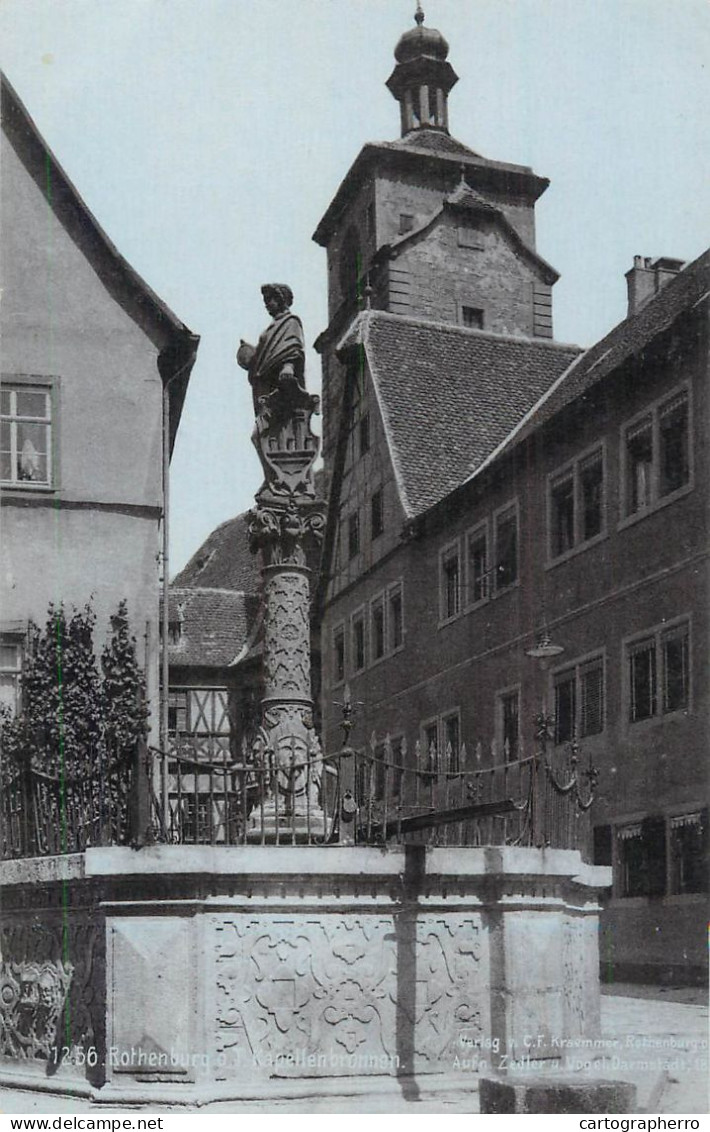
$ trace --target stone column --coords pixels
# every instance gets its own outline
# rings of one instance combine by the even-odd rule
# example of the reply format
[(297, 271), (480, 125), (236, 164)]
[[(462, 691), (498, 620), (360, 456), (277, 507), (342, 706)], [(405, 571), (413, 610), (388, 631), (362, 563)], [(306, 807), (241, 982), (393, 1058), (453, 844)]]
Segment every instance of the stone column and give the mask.
[(278, 840), (301, 840), (324, 835), (324, 822), (320, 801), (320, 745), (313, 726), (310, 651), (310, 562), (314, 561), (325, 526), (323, 507), (315, 498), (312, 470), (318, 451), (318, 439), (311, 430), (311, 418), (318, 409), (319, 399), (307, 392), (304, 379), (304, 350), (301, 323), (288, 309), (293, 295), (286, 285), (268, 285), (262, 289), (267, 307), (274, 320), (253, 349), (243, 344), (236, 358), (248, 371), (254, 394), (256, 421), (253, 439), (266, 479), (256, 495), (256, 508), (250, 513), (249, 538), (251, 551), (261, 553), (264, 603), (262, 721), (254, 752), (262, 794), (252, 812), (252, 832)]

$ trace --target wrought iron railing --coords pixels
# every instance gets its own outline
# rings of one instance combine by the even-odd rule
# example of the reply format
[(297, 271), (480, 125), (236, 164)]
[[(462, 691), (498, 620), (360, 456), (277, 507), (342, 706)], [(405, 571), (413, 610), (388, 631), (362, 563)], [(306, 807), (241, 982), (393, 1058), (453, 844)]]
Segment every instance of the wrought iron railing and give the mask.
[(366, 749), (355, 749), (347, 741), (337, 753), (323, 756), (318, 747), (306, 752), (298, 740), (280, 746), (278, 753), (265, 749), (244, 750), (238, 759), (224, 748), (205, 758), (205, 749), (184, 739), (165, 752), (142, 745), (132, 759), (116, 760), (102, 767), (87, 761), (87, 772), (80, 778), (52, 777), (33, 767), (3, 761), (0, 848), (3, 858), (76, 852), (96, 845), (163, 843), (227, 845), (270, 844), (355, 844), (420, 843), (443, 846), (521, 845), (580, 849), (586, 856), (590, 848), (589, 812), (594, 796), (596, 772), (589, 760), (582, 759), (576, 744), (551, 749), (548, 727), (538, 720), (538, 749), (531, 755), (512, 760), (503, 753), (486, 765), (479, 747), (470, 758), (465, 747), (423, 750), (419, 743), (408, 753), (405, 741), (373, 736)]
[(110, 759), (87, 757), (81, 773), (74, 770), (48, 772), (39, 768), (31, 759), (21, 761), (4, 752), (0, 761), (0, 859), (45, 856), (78, 852), (92, 846), (129, 843), (131, 839), (131, 787), (136, 777), (135, 756), (132, 751)]

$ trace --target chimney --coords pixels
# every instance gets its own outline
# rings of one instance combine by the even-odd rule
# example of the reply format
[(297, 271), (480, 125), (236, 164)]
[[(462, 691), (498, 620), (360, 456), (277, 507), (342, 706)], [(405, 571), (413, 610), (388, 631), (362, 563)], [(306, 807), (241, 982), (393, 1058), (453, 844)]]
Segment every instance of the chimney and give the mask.
[(636, 313), (640, 310), (659, 292), (661, 288), (683, 268), (684, 261), (667, 257), (659, 257), (655, 259), (636, 255), (634, 259), (634, 264), (631, 270), (626, 273), (628, 293), (628, 306), (627, 317)]

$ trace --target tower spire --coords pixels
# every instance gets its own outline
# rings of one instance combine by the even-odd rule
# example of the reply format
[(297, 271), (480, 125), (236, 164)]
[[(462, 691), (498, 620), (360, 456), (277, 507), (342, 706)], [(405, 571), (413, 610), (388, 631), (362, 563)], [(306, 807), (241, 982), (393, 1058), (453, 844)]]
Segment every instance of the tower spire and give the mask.
[(419, 0), (414, 14), (415, 26), (402, 35), (395, 49), (396, 65), (386, 85), (400, 104), (401, 114), (401, 131), (403, 136), (411, 131), (426, 128), (448, 132), (448, 118), (447, 97), (458, 77), (447, 60), (449, 45), (438, 30), (424, 26), (425, 15)]

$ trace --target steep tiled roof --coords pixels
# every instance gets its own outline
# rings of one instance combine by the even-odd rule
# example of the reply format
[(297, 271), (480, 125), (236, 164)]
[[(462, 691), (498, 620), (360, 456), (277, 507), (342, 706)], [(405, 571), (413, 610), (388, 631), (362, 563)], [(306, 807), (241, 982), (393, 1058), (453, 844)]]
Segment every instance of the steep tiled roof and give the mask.
[(222, 589), (171, 586), (169, 600), (171, 626), (180, 625), (179, 639), (170, 641), (169, 660), (171, 667), (200, 666), (222, 668), (231, 664), (247, 642), (258, 613), (259, 599), (256, 595)]
[(172, 453), (190, 377), (200, 341), (123, 257), (93, 215), (42, 136), (26, 108), (4, 73), (0, 70), (0, 120), (2, 128), (48, 203), (90, 264), (109, 293), (147, 333), (158, 333), (161, 352), (159, 370), (169, 401), (169, 440)]
[(426, 510), (472, 475), (500, 446), (544, 392), (576, 357), (579, 349), (542, 340), (495, 335), (456, 326), (372, 311), (359, 315), (341, 345), (363, 343), (386, 429), (404, 508), (412, 517)]
[(682, 314), (710, 295), (710, 248), (697, 259), (689, 264), (664, 286), (641, 310), (627, 318), (581, 356), (577, 360), (543, 396), (528, 419), (510, 440), (511, 445), (549, 419), (566, 406), (585, 395), (590, 389), (629, 358), (644, 349)]
[(260, 571), (259, 558), (250, 552), (247, 541), (248, 514), (245, 512), (223, 523), (213, 531), (175, 578), (171, 588), (194, 586), (255, 593), (260, 589)]
[[(249, 512), (244, 512), (218, 526), (207, 538), (172, 581), (170, 588), (195, 587), (241, 591), (247, 593), (260, 593), (261, 587), (260, 556), (251, 553), (248, 544)], [(313, 479), (316, 498), (322, 498), (324, 479), (322, 467), (314, 472)]]

